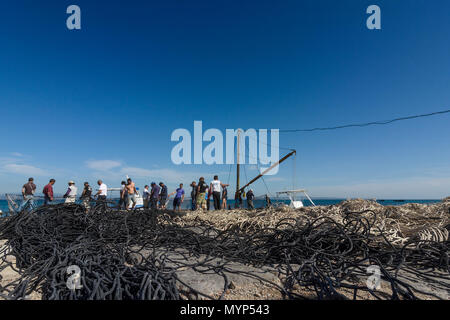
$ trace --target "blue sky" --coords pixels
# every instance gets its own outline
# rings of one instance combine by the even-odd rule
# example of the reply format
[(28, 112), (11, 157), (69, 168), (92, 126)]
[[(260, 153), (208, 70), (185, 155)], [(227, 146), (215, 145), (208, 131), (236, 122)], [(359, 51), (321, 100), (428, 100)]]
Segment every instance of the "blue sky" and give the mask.
[[(141, 186), (152, 181), (166, 181), (171, 189), (179, 182), (188, 183), (202, 175), (209, 179), (218, 172), (223, 182), (235, 182), (234, 167), (229, 179), (230, 166), (172, 165), (170, 155), (175, 143), (170, 141), (171, 132), (179, 127), (193, 131), (194, 120), (202, 120), (204, 128), (231, 129), (242, 128), (285, 129), (306, 128), (387, 119), (414, 114), (450, 109), (450, 91), (450, 3), (446, 0), (376, 1), (298, 1), (84, 1), (41, 1), (7, 0), (0, 3), (0, 106), (2, 122), (0, 128), (0, 193), (17, 192), (29, 176), (34, 176), (40, 190), (50, 177), (57, 179), (56, 190), (62, 193), (68, 180), (73, 179), (80, 185), (85, 180), (93, 183), (100, 177), (110, 186), (117, 186), (127, 172)], [(294, 159), (286, 161), (276, 176), (267, 177), (266, 182), (272, 192), (295, 186), (307, 188), (312, 196), (387, 198), (439, 198), (450, 194), (449, 115), (381, 126), (323, 132), (280, 134), (280, 146), (298, 149), (293, 180)], [(80, 5), (82, 15), (82, 30), (70, 32), (66, 27), (66, 8), (72, 4)], [(381, 7), (382, 30), (367, 30), (365, 9), (373, 3)], [(253, 185), (257, 195), (267, 192), (261, 181)], [(254, 167), (246, 166), (248, 180), (257, 173)]]

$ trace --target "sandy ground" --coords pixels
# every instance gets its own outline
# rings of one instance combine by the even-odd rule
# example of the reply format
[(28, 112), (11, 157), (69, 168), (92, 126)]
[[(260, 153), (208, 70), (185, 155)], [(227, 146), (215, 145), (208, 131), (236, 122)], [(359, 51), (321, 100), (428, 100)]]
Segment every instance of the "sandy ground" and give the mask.
[[(0, 286), (5, 286), (20, 278), (20, 277), (19, 273), (18, 273), (9, 266), (4, 269), (4, 270), (0, 271)], [(38, 292), (34, 292), (27, 298), (30, 300), (40, 300), (41, 296)], [(6, 261), (10, 262), (15, 265), (15, 258), (12, 256), (8, 256)], [(0, 240), (0, 249), (3, 249), (5, 246), (5, 240)], [(1, 296), (0, 300), (4, 300)]]

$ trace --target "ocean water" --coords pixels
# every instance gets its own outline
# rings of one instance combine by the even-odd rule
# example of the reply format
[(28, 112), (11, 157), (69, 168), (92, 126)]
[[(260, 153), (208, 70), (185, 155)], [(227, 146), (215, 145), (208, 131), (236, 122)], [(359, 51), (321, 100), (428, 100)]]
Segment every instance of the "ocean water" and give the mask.
[[(410, 199), (408, 200), (377, 200), (377, 202), (383, 205), (400, 205), (408, 203), (414, 203), (427, 204), (440, 202), (442, 200), (426, 200)], [(311, 198), (317, 206), (318, 205), (324, 206), (338, 204), (346, 199), (317, 199)], [(5, 200), (0, 200), (0, 210), (4, 213), (2, 214), (9, 212), (7, 201)], [(255, 208), (260, 208), (265, 206), (265, 199), (255, 199), (254, 204)], [(271, 199), (273, 205), (285, 203), (283, 204), (289, 204), (290, 201), (286, 199)], [(190, 209), (191, 205), (191, 200), (186, 198), (182, 205), (182, 209)], [(312, 206), (312, 204), (306, 199), (302, 199), (304, 206)], [(39, 206), (43, 204), (43, 199), (38, 199), (34, 202)], [(234, 200), (230, 200), (226, 203), (234, 209)], [(54, 204), (65, 202), (63, 199), (58, 199), (54, 201)], [(214, 206), (212, 200), (210, 204), (210, 209), (214, 211)], [(167, 208), (172, 209), (172, 201), (170, 201)], [(244, 208), (247, 208), (245, 199), (243, 203)], [(114, 200), (118, 202), (118, 199), (112, 199)], [(20, 204), (20, 200), (16, 203)]]

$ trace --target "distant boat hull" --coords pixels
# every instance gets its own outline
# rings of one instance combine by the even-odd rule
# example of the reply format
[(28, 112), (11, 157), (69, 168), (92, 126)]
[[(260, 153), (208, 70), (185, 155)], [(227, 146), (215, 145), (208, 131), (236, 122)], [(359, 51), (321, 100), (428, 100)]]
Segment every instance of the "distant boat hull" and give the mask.
[(304, 206), (302, 201), (291, 201), (289, 206), (292, 208), (296, 209), (304, 207)]

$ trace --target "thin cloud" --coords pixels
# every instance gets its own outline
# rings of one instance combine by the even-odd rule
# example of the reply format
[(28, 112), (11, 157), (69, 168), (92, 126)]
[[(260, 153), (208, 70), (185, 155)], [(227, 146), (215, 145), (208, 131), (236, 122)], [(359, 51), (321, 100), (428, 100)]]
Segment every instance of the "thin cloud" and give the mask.
[(91, 160), (85, 162), (86, 166), (91, 169), (101, 171), (106, 171), (122, 166), (121, 162), (112, 160)]
[(18, 157), (23, 157), (25, 156), (21, 153), (17, 152), (16, 152), (9, 153), (13, 156)]
[(37, 167), (31, 165), (19, 164), (8, 164), (3, 167), (8, 173), (12, 173), (24, 175), (30, 175), (41, 176), (48, 175), (46, 171)]

